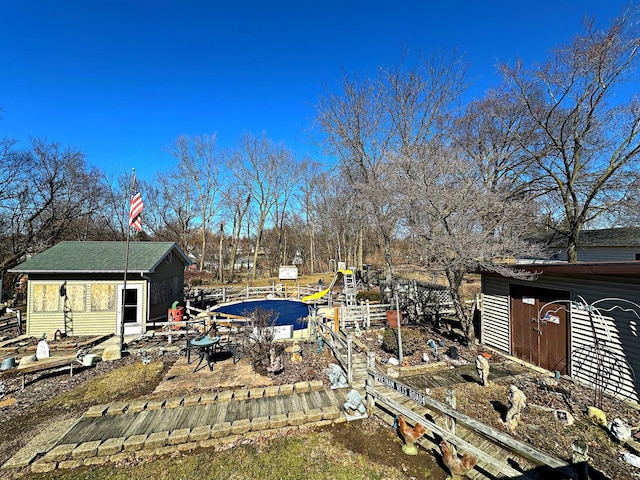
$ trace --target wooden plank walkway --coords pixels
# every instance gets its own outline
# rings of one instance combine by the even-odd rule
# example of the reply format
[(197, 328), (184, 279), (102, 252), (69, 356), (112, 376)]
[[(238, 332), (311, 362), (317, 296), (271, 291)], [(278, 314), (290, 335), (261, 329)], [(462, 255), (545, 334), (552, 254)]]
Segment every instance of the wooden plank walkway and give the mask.
[(80, 444), (86, 442), (139, 435), (149, 435), (156, 432), (169, 432), (182, 429), (193, 429), (201, 426), (221, 424), (225, 422), (233, 423), (242, 419), (269, 418), (275, 415), (288, 415), (293, 412), (308, 412), (314, 409), (324, 409), (332, 406), (343, 407), (348, 389), (337, 390), (323, 389), (323, 390), (300, 393), (293, 393), (271, 397), (230, 399), (225, 401), (187, 406), (179, 405), (175, 408), (145, 409), (139, 412), (124, 413), (117, 415), (84, 416), (56, 444)]
[[(450, 387), (457, 384), (472, 383), (479, 383), (479, 378), (476, 371), (475, 364), (470, 363), (466, 365), (452, 369), (435, 370), (424, 374), (408, 376), (402, 376), (402, 382), (419, 391), (424, 392), (426, 388)], [(531, 374), (531, 370), (524, 366), (515, 362), (504, 362), (500, 363), (492, 363), (489, 378), (490, 382), (491, 381), (510, 376), (517, 377), (522, 375)]]

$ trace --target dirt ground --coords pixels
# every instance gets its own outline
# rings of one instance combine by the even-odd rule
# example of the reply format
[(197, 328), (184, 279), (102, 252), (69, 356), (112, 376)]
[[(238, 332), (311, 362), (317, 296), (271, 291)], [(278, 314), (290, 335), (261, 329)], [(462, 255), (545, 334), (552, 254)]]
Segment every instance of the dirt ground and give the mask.
[[(593, 391), (563, 378), (557, 385), (549, 385), (547, 376), (541, 374), (525, 377), (500, 379), (484, 387), (473, 381), (457, 386), (457, 406), (460, 411), (498, 429), (507, 430), (502, 421), (506, 411), (509, 385), (515, 384), (526, 394), (528, 405), (524, 412), (522, 424), (512, 435), (516, 438), (563, 459), (570, 460), (573, 442), (582, 441), (588, 443), (592, 478), (628, 479), (640, 477), (640, 469), (623, 462), (622, 455), (631, 451), (612, 439), (606, 430), (587, 417), (586, 410), (594, 401)], [(38, 431), (55, 421), (80, 416), (87, 409), (70, 407), (54, 409), (46, 407), (47, 400), (82, 385), (88, 381), (127, 364), (140, 361), (140, 356), (135, 353), (115, 362), (99, 362), (95, 367), (78, 371), (70, 378), (67, 372), (30, 375), (25, 389), (21, 390), (21, 381), (14, 369), (0, 373), (0, 445), (0, 464), (4, 463)], [(402, 442), (397, 432), (373, 417), (364, 421), (348, 423), (332, 429), (333, 436), (347, 448), (397, 467), (406, 474), (406, 478), (429, 478), (441, 480), (447, 477), (437, 455), (421, 450), (419, 456), (409, 457), (401, 453)], [(301, 342), (304, 362), (297, 364), (285, 363), (284, 372), (278, 375), (264, 372), (265, 381), (275, 384), (293, 383), (304, 380), (321, 379), (327, 383), (327, 376), (323, 372), (334, 359), (326, 350), (318, 354), (316, 344)], [(606, 398), (601, 406), (608, 419), (620, 417), (633, 427), (640, 426), (640, 412), (633, 406)], [(455, 346), (459, 355), (459, 361), (472, 361), (482, 349), (476, 346), (466, 346), (449, 337), (429, 330), (424, 333), (441, 346), (441, 356), (448, 347)], [(165, 363), (164, 383), (170, 381), (166, 375), (174, 364), (182, 358), (178, 352), (169, 350), (168, 346), (155, 341), (150, 351)], [(359, 340), (375, 351), (380, 358), (388, 359), (391, 355), (382, 349), (377, 332), (364, 334)], [(557, 422), (550, 412), (555, 409), (569, 411), (576, 422), (570, 426)], [(150, 383), (138, 392), (139, 397), (152, 397), (160, 382)], [(422, 350), (405, 357), (410, 365), (419, 364), (422, 360)], [(444, 401), (445, 389), (435, 389), (429, 393), (437, 400)], [(502, 361), (500, 355), (494, 355), (489, 362)]]

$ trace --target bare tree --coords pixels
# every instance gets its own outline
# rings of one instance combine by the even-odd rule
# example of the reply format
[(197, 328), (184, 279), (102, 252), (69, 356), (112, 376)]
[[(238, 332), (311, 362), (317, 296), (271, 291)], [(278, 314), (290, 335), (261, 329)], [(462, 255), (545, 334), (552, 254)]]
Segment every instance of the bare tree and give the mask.
[(465, 275), (479, 269), (498, 272), (510, 276), (530, 277), (504, 264), (504, 258), (526, 254), (539, 254), (538, 250), (522, 239), (530, 230), (535, 217), (531, 215), (529, 199), (522, 196), (515, 198), (506, 190), (491, 191), (485, 184), (478, 167), (463, 151), (439, 140), (430, 142), (411, 154), (397, 158), (393, 165), (399, 187), (405, 194), (403, 223), (409, 232), (415, 248), (414, 257), (421, 263), (443, 271), (447, 277), (457, 318), (461, 323), (467, 339), (472, 340), (474, 336), (472, 320), (464, 305), (461, 287)]
[(229, 266), (229, 273), (228, 278), (229, 282), (233, 282), (235, 274), (235, 264), (239, 246), (242, 235), (243, 222), (249, 208), (251, 196), (247, 189), (240, 184), (236, 183), (229, 183), (223, 193), (224, 200), (223, 201), (225, 208), (230, 214), (232, 218), (232, 227)]
[(326, 151), (339, 159), (341, 171), (353, 190), (352, 201), (358, 203), (374, 223), (383, 241), (386, 270), (386, 280), (390, 282), (393, 274), (391, 251), (392, 242), (400, 214), (402, 199), (389, 173), (390, 158), (396, 155), (405, 155), (415, 146), (424, 143), (433, 133), (434, 124), (466, 88), (464, 78), (466, 67), (460, 58), (454, 55), (436, 54), (429, 58), (419, 57), (415, 63), (410, 64), (409, 56), (405, 53), (400, 64), (391, 68), (379, 70), (376, 78), (361, 80), (348, 78), (345, 74), (342, 84), (342, 91), (338, 94), (326, 93), (317, 106), (317, 123), (324, 134), (322, 141)]
[(510, 89), (510, 93), (522, 106), (535, 130), (536, 138), (515, 136), (536, 163), (539, 189), (548, 195), (554, 208), (547, 216), (551, 221), (550, 227), (566, 237), (568, 261), (577, 262), (577, 249), (582, 228), (606, 212), (617, 207), (633, 179), (638, 167), (638, 155), (640, 151), (640, 106), (634, 89), (625, 89), (624, 83), (637, 75), (639, 35), (636, 11), (626, 13), (615, 19), (607, 30), (598, 29), (592, 21), (585, 24), (585, 33), (577, 36), (569, 46), (557, 49), (545, 64), (525, 69), (519, 62), (513, 67), (502, 64), (501, 68)]
[(230, 153), (227, 164), (234, 174), (237, 182), (243, 184), (250, 194), (250, 199), (255, 205), (257, 215), (255, 247), (254, 248), (252, 277), (255, 279), (257, 275), (257, 267), (263, 233), (268, 215), (273, 213), (274, 206), (283, 200), (284, 196), (290, 193), (285, 191), (291, 188), (292, 180), (297, 177), (298, 165), (290, 151), (283, 145), (274, 144), (264, 133), (261, 137), (246, 134), (241, 140), (239, 146)]
[(199, 209), (200, 231), (200, 252), (199, 269), (203, 271), (207, 252), (207, 237), (214, 219), (219, 212), (220, 171), (219, 167), (222, 162), (222, 158), (216, 155), (215, 147), (216, 139), (215, 135), (209, 136), (197, 136), (193, 138), (183, 135), (178, 137), (172, 146), (167, 149), (179, 162), (177, 168), (178, 175), (181, 177), (180, 186), (194, 191), (197, 196), (196, 204)]
[(145, 197), (154, 201), (145, 200), (144, 222), (155, 238), (160, 240), (176, 242), (186, 254), (193, 254), (195, 250), (195, 243), (200, 239), (198, 217), (200, 213), (200, 208), (198, 202), (198, 195), (193, 186), (190, 182), (184, 182), (181, 173), (176, 169), (166, 174), (161, 172), (153, 182), (141, 183), (142, 191), (146, 192)]
[(92, 238), (94, 232), (89, 230), (103, 201), (104, 186), (101, 182), (103, 175), (98, 169), (89, 166), (82, 151), (72, 148), (64, 148), (58, 144), (37, 139), (32, 141), (31, 149), (18, 151), (11, 140), (2, 141), (0, 176), (1, 191), (0, 212), (0, 223), (2, 230), (0, 237), (0, 272), (4, 272), (24, 259), (26, 254), (36, 254), (62, 240)]

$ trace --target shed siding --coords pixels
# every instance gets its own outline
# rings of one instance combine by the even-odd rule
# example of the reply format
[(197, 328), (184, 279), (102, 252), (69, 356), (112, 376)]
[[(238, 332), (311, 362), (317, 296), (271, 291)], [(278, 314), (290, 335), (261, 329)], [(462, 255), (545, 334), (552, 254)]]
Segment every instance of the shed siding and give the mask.
[[(538, 287), (569, 291), (572, 299), (600, 308), (603, 320), (595, 322), (593, 328), (587, 310), (575, 308), (575, 303), (570, 307), (571, 319), (570, 327), (571, 375), (592, 384), (597, 380), (603, 380), (606, 393), (615, 394), (640, 402), (640, 383), (634, 380), (635, 376), (640, 374), (640, 342), (638, 338), (640, 331), (640, 279), (634, 278), (598, 276), (594, 275), (575, 277), (542, 274), (533, 284)], [(524, 283), (505, 278), (484, 274), (483, 279), (483, 291), (484, 295), (482, 317), (484, 338), (483, 342), (500, 349), (499, 344), (500, 327), (509, 321), (509, 309), (497, 308), (496, 304), (501, 304), (498, 300), (508, 289), (509, 283)], [(620, 300), (600, 301), (607, 298), (622, 299), (635, 303), (636, 305)], [(601, 372), (597, 373), (598, 358), (600, 358)], [(597, 350), (594, 332), (598, 340)]]
[(496, 276), (484, 276), (482, 287), (482, 311), (481, 334), (481, 341), (485, 344), (506, 353), (511, 353), (510, 346), (509, 305), (509, 283)]
[(183, 304), (184, 298), (184, 271), (185, 267), (178, 255), (172, 254), (167, 262), (167, 257), (158, 264), (154, 272), (150, 276), (151, 279), (150, 294), (148, 298), (149, 311), (149, 315), (148, 319), (161, 318), (167, 317), (168, 309), (175, 300)]
[[(114, 294), (117, 294), (117, 285), (122, 284), (122, 281), (89, 281), (83, 280), (77, 281), (67, 280), (66, 285), (69, 292), (73, 291), (75, 287), (84, 287), (84, 310), (77, 310), (71, 309), (69, 313), (70, 323), (69, 321), (70, 331), (66, 331), (65, 318), (61, 300), (58, 308), (54, 311), (38, 312), (34, 310), (34, 305), (37, 300), (36, 294), (43, 286), (52, 285), (58, 289), (61, 284), (60, 280), (30, 280), (28, 285), (27, 306), (27, 326), (26, 331), (27, 335), (37, 336), (58, 330), (69, 335), (96, 335), (112, 333), (117, 335), (117, 314), (115, 308), (117, 300), (113, 301), (114, 307), (113, 311), (92, 311), (91, 284), (109, 284), (114, 285)], [(143, 285), (143, 294), (146, 299), (146, 282), (139, 282), (128, 281), (128, 287), (135, 284)], [(146, 318), (146, 302), (142, 301), (142, 319)]]

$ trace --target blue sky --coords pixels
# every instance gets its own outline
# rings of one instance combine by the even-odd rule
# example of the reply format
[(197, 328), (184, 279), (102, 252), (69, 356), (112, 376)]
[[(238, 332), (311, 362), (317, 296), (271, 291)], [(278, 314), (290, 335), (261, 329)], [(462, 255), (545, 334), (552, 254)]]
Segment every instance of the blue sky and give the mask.
[(496, 62), (513, 62), (518, 56), (526, 62), (543, 61), (553, 46), (567, 44), (581, 29), (584, 16), (595, 16), (598, 25), (607, 26), (630, 2), (613, 0), (503, 0), (469, 1), (457, 0), (333, 1), (180, 1), (0, 0), (0, 100), (0, 135), (17, 139), (20, 146), (28, 147), (30, 137), (43, 138), (84, 151), (89, 162), (108, 172), (121, 173), (136, 167), (139, 178), (150, 178), (156, 171), (169, 169), (176, 162), (162, 149), (173, 143), (178, 135), (217, 134), (219, 147), (233, 146), (243, 133), (265, 134), (274, 141), (284, 143), (293, 150), (323, 160), (308, 138), (317, 99), (326, 88), (338, 87), (343, 71), (361, 76), (374, 75), (378, 66), (398, 64), (403, 47), (428, 54), (438, 49), (456, 49), (467, 57), (476, 94), (497, 83)]

